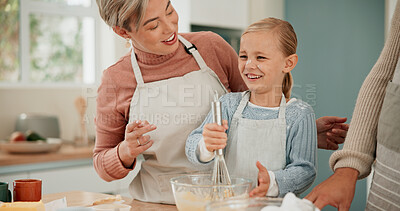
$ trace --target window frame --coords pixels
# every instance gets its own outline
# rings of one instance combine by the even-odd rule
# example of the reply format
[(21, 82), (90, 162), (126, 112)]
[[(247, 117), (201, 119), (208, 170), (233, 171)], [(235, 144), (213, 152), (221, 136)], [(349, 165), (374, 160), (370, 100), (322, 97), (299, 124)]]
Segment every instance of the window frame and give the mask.
[[(19, 0), (20, 9), (19, 14), (19, 21), (20, 25), (19, 30), (19, 57), (20, 63), (19, 70), (19, 78), (17, 82), (0, 82), (0, 86), (8, 86), (6, 87), (15, 86), (52, 87), (66, 87), (78, 87), (84, 85), (93, 85), (98, 82), (100, 77), (97, 71), (99, 66), (99, 54), (97, 48), (99, 40), (99, 22), (97, 6), (95, 0), (90, 0), (92, 4), (88, 7), (80, 6), (71, 6), (59, 3), (42, 2), (38, 0)], [(83, 57), (83, 80), (80, 82), (58, 82), (54, 81), (50, 82), (37, 83), (30, 81), (30, 59), (31, 61), (30, 52), (30, 22), (29, 18), (30, 14), (58, 15), (60, 16), (79, 17), (77, 18), (89, 17), (93, 19), (94, 24), (92, 32), (92, 39), (95, 39), (91, 42), (86, 42), (85, 45), (89, 45), (93, 52), (85, 55), (90, 55), (89, 64), (86, 64), (91, 66), (91, 71), (88, 72), (85, 66), (85, 60)], [(85, 81), (85, 76), (86, 78), (91, 78), (90, 81)], [(87, 36), (82, 39), (88, 39)], [(85, 54), (81, 55), (84, 57)]]

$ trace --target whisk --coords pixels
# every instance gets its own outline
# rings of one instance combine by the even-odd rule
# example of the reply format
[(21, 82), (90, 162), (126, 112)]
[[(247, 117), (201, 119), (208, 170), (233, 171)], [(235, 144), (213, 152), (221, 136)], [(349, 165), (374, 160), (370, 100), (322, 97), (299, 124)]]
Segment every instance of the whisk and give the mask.
[[(227, 167), (225, 161), (222, 148), (214, 151), (215, 156), (213, 172), (212, 173), (212, 180), (214, 188), (212, 194), (212, 200), (219, 200), (230, 197), (234, 195), (232, 188), (225, 186), (231, 185), (231, 181)], [(215, 90), (214, 97), (214, 101), (212, 102), (213, 122), (219, 124), (217, 125), (222, 125), (222, 119), (221, 104), (219, 100), (218, 92)]]

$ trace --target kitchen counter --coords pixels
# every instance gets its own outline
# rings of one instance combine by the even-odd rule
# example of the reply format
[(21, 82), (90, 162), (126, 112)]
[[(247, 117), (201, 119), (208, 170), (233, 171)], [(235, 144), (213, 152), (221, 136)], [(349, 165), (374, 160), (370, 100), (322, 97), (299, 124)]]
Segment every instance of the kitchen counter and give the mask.
[(42, 153), (36, 154), (10, 154), (0, 150), (0, 177), (2, 182), (8, 182), (12, 186), (14, 179), (28, 179), (33, 178), (42, 180), (42, 194), (48, 194), (78, 190), (90, 192), (116, 194), (124, 196), (129, 196), (129, 185), (135, 175), (131, 173), (124, 178), (110, 182), (107, 182), (100, 178), (93, 167), (93, 145), (85, 147), (76, 147), (70, 142), (65, 142), (57, 152)]
[[(66, 197), (67, 201), (67, 206), (91, 206), (94, 201), (99, 199), (108, 198), (112, 196), (107, 194), (89, 192), (77, 191), (72, 191), (68, 192), (64, 192), (51, 194), (47, 194), (43, 195), (42, 201), (45, 203)], [(176, 211), (177, 211), (176, 206), (172, 205), (159, 204), (142, 202), (125, 197), (121, 197), (125, 202), (123, 203), (132, 206), (131, 211), (135, 211), (138, 210), (142, 211), (151, 210)]]
[(81, 147), (76, 147), (71, 144), (63, 144), (59, 150), (55, 152), (32, 154), (10, 154), (4, 151), (0, 151), (0, 171), (2, 174), (23, 172), (30, 171), (42, 170), (67, 167), (87, 165), (92, 165), (93, 146)]

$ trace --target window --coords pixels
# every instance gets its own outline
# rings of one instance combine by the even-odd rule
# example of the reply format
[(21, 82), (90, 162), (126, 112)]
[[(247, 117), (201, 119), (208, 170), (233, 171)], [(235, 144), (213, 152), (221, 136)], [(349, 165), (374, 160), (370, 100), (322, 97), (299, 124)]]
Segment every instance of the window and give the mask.
[(55, 83), (60, 84), (93, 84), (95, 80), (96, 59), (95, 48), (96, 37), (95, 28), (97, 13), (97, 6), (93, 0), (0, 0), (0, 18), (3, 22), (0, 26), (0, 31), (3, 32), (0, 42), (0, 83), (42, 84), (45, 83), (51, 84)]

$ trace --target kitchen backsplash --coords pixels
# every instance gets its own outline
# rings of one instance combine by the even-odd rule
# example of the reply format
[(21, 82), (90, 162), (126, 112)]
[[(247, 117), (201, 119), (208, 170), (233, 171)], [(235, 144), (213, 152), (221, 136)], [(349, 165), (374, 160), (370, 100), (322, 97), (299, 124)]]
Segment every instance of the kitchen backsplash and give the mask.
[(96, 102), (95, 96), (97, 88), (82, 88), (78, 87), (70, 88), (50, 87), (36, 88), (19, 88), (0, 88), (0, 97), (1, 101), (0, 106), (0, 140), (3, 140), (9, 137), (11, 133), (15, 130), (15, 126), (18, 115), (22, 113), (28, 113), (54, 115), (58, 117), (59, 119), (61, 138), (68, 141), (72, 141), (79, 132), (79, 116), (74, 104), (75, 99), (79, 96), (83, 96), (87, 101), (87, 111), (85, 116), (85, 120), (88, 131), (89, 137), (93, 139), (95, 134), (95, 129), (94, 122)]

